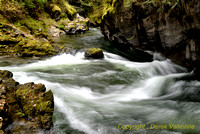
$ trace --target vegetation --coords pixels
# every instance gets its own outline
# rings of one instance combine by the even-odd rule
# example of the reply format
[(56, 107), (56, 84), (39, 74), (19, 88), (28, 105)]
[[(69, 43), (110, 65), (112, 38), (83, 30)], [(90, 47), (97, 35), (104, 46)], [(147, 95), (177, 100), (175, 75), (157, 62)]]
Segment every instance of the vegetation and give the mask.
[[(52, 46), (53, 39), (51, 37), (48, 33), (50, 26), (57, 25), (55, 22), (63, 18), (65, 20), (69, 18), (72, 20), (76, 13), (76, 10), (64, 0), (0, 0), (0, 20), (1, 18), (0, 27), (0, 47), (1, 49), (0, 54), (6, 55), (29, 56), (41, 56), (52, 55), (56, 53), (55, 48), (57, 51), (57, 46)], [(57, 28), (64, 29), (64, 26)]]
[[(118, 12), (120, 7), (123, 6), (128, 9), (133, 3), (137, 4), (151, 7), (153, 5), (159, 7), (156, 9), (158, 12), (167, 10), (176, 8), (176, 7), (180, 8), (184, 11), (189, 14), (187, 8), (187, 3), (190, 1), (182, 0), (122, 0), (79, 0), (75, 1), (71, 0), (0, 0), (0, 18), (2, 23), (7, 24), (14, 24), (18, 32), (19, 30), (24, 35), (26, 35), (26, 39), (21, 36), (17, 36), (17, 40), (12, 34), (4, 34), (7, 32), (0, 31), (0, 48), (5, 49), (5, 50), (11, 47), (3, 42), (7, 42), (17, 44), (15, 48), (18, 50), (22, 50), (22, 43), (25, 49), (27, 45), (28, 46), (31, 47), (30, 52), (32, 48), (39, 50), (39, 47), (42, 48), (53, 41), (48, 32), (51, 25), (55, 26), (59, 29), (65, 31), (69, 31), (73, 27), (77, 27), (82, 30), (83, 25), (87, 25), (88, 21), (79, 21), (75, 22), (82, 25), (77, 25), (69, 21), (74, 19), (78, 11), (80, 12), (82, 11), (85, 16), (90, 18), (90, 20), (98, 24), (100, 24), (103, 18), (108, 14), (114, 14)], [(40, 52), (38, 54), (34, 53), (27, 55), (34, 55), (32, 56), (40, 55), (44, 55), (44, 53)], [(49, 41), (47, 44), (43, 40), (41, 44), (38, 39), (45, 39)], [(48, 51), (48, 55), (49, 54), (53, 53), (52, 47), (48, 47), (52, 51)], [(12, 52), (18, 55), (18, 51), (14, 51), (12, 48)], [(27, 53), (28, 50), (24, 49)], [(34, 48), (33, 45), (37, 45)], [(81, 8), (81, 11), (78, 10)], [(87, 27), (84, 29), (88, 29)]]
[(159, 6), (158, 11), (164, 11), (164, 9), (165, 7), (173, 9), (173, 8), (178, 7), (187, 12), (187, 8), (186, 3), (190, 1), (182, 0), (145, 0), (147, 1), (141, 0), (77, 0), (77, 2), (76, 3), (72, 2), (69, 3), (79, 6), (81, 6), (84, 12), (85, 16), (89, 17), (91, 20), (97, 23), (101, 23), (101, 21), (107, 13), (114, 13), (118, 11), (118, 7), (121, 6), (125, 6), (123, 7), (128, 8), (134, 3), (141, 5), (155, 5)]

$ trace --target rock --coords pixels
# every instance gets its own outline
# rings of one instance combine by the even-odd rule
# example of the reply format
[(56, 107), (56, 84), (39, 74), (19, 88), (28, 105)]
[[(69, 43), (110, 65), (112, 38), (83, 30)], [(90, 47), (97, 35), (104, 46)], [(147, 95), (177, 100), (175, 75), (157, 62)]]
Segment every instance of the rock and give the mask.
[(4, 118), (0, 117), (0, 131), (2, 129), (3, 123), (3, 119)]
[(58, 6), (54, 4), (50, 4), (50, 14), (53, 19), (58, 20), (60, 19), (60, 14), (61, 16), (62, 11), (59, 6)]
[(0, 70), (0, 74), (1, 78), (12, 78), (13, 76), (13, 74), (12, 73), (8, 71), (4, 71)]
[(25, 57), (31, 57), (35, 56), (38, 57), (42, 57), (56, 54), (57, 52), (55, 48), (50, 42), (46, 40), (42, 41), (41, 40), (40, 38), (46, 38), (50, 40), (51, 40), (51, 38), (48, 34), (44, 33), (35, 33), (35, 37), (34, 37), (31, 35), (26, 34), (15, 27), (14, 25), (5, 23), (0, 23), (0, 55), (11, 55)]
[(115, 42), (115, 44), (119, 43), (124, 45), (124, 44), (136, 49), (145, 50), (158, 51), (171, 60), (176, 63), (186, 67), (194, 67), (200, 64), (200, 42), (199, 38), (200, 30), (200, 2), (197, 0), (188, 1), (177, 3), (175, 1), (171, 1), (168, 3), (154, 2), (153, 0), (151, 3), (140, 1), (134, 2), (128, 6), (126, 6), (122, 3), (123, 4), (118, 4), (117, 10), (114, 12), (107, 13), (104, 17), (101, 24), (101, 30), (105, 37), (109, 40)]
[(63, 19), (59, 21), (58, 22), (60, 30), (66, 31), (64, 32), (67, 34), (69, 34), (72, 35), (70, 34), (74, 35), (72, 34), (84, 33), (84, 32), (89, 30), (89, 20), (88, 18), (84, 18), (82, 17), (78, 14), (76, 14), (76, 17), (72, 21), (68, 19)]
[(85, 52), (84, 56), (87, 58), (91, 58), (98, 59), (104, 58), (104, 56), (103, 51), (99, 48), (92, 48), (90, 49), (86, 49)]
[(66, 33), (62, 30), (61, 30), (58, 28), (54, 26), (52, 26), (49, 28), (49, 32), (48, 33), (53, 37), (57, 37), (61, 35), (64, 35)]
[(67, 13), (69, 18), (72, 20), (77, 13), (76, 9), (67, 2), (65, 2), (63, 3), (64, 7), (64, 10), (63, 8), (64, 12), (66, 12)]
[[(0, 78), (2, 82), (0, 84), (0, 115), (4, 118), (2, 118), (5, 122), (2, 123), (3, 124), (2, 128), (7, 133), (39, 133), (43, 132), (43, 130), (47, 131), (51, 129), (53, 126), (52, 118), (54, 109), (54, 103), (53, 94), (50, 90), (46, 92), (46, 87), (42, 84), (34, 84), (33, 82), (24, 84), (20, 84), (13, 79), (12, 77), (12, 73), (8, 71), (0, 70)], [(1, 125), (1, 119), (0, 121), (0, 125)]]

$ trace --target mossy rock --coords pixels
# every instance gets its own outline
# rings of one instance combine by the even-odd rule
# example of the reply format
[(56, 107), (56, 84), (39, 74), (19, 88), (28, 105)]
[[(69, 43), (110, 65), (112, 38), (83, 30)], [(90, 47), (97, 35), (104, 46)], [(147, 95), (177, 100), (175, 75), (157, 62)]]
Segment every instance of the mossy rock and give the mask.
[(28, 39), (24, 39), (15, 46), (14, 51), (20, 55), (20, 56), (25, 57), (30, 57), (34, 56), (38, 57), (52, 55), (56, 53), (56, 51), (55, 51), (53, 46), (49, 43), (47, 42), (43, 42), (35, 40)]
[(72, 17), (73, 18), (76, 14), (77, 13), (76, 9), (67, 2), (65, 2), (64, 4), (66, 11), (66, 13), (70, 16), (68, 17)]
[[(53, 95), (54, 94), (50, 91), (45, 92), (46, 89), (44, 85), (42, 84), (26, 83), (28, 84), (20, 85), (16, 92), (16, 97), (18, 101), (22, 104), (23, 110), (23, 111), (16, 113), (20, 116), (26, 116), (31, 119), (36, 117), (41, 123), (42, 124), (51, 124), (47, 126), (43, 125), (40, 127), (47, 129), (51, 128), (52, 124), (52, 117), (54, 109)], [(45, 117), (47, 118), (44, 118)]]
[(20, 6), (21, 5), (15, 2), (16, 1), (6, 0), (1, 0), (0, 3), (0, 14), (1, 14), (7, 18), (5, 19), (7, 19), (11, 22), (13, 22), (17, 20), (22, 19), (26, 17), (26, 11)]
[(99, 48), (92, 48), (90, 49), (86, 49), (85, 52), (84, 56), (87, 58), (91, 58), (98, 59), (104, 58), (104, 56), (103, 51)]
[(52, 18), (57, 20), (60, 19), (60, 16), (62, 12), (61, 8), (57, 5), (55, 4), (50, 4), (50, 14)]
[(12, 72), (4, 70), (0, 70), (0, 78), (12, 78), (13, 76)]

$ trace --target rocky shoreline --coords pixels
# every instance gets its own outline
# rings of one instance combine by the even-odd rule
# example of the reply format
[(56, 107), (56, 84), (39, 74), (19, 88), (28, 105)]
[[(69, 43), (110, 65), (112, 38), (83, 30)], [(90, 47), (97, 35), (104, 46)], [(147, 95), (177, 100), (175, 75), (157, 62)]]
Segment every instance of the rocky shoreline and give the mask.
[(11, 72), (4, 70), (0, 70), (0, 116), (1, 114), (0, 121), (0, 131), (2, 134), (4, 130), (7, 133), (37, 133), (41, 132), (50, 133), (53, 126), (52, 117), (54, 109), (54, 101), (53, 94), (51, 90), (46, 91), (45, 85), (41, 84), (34, 84), (33, 82), (24, 84), (21, 84), (16, 81), (12, 78), (13, 74)]
[[(83, 17), (79, 15), (74, 7), (63, 1), (56, 1), (40, 3), (36, 1), (32, 3), (23, 3), (10, 1), (7, 2), (7, 4), (5, 0), (0, 1), (0, 20), (1, 18), (0, 27), (0, 56), (4, 56), (29, 57), (43, 57), (48, 56), (55, 55), (62, 51), (63, 46), (57, 45), (54, 41), (52, 37), (58, 36), (66, 34), (76, 34), (83, 33), (89, 29), (89, 19)], [(35, 8), (29, 7), (31, 4), (34, 5), (35, 3)], [(5, 9), (5, 3), (9, 6)]]

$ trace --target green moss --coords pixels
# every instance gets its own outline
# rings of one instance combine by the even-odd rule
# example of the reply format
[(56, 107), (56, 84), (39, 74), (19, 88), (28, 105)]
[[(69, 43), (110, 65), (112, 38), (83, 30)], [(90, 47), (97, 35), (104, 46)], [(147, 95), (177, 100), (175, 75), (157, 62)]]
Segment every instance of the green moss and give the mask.
[(0, 3), (0, 14), (1, 14), (5, 17), (10, 21), (13, 22), (18, 20), (21, 19), (25, 18), (26, 14), (25, 10), (22, 7), (19, 3), (9, 0), (1, 0)]
[(21, 118), (21, 117), (25, 117), (26, 116), (25, 113), (21, 112), (22, 111), (17, 110), (15, 114), (17, 116)]
[(44, 38), (51, 42), (54, 42), (53, 38), (47, 33), (42, 31), (40, 32), (36, 32), (34, 35), (34, 37), (39, 38)]
[(72, 6), (68, 4), (70, 3), (66, 2), (65, 1), (64, 5), (68, 15), (73, 16), (77, 13), (76, 9)]
[[(53, 96), (51, 91), (50, 90), (51, 96), (50, 94), (49, 98), (45, 99), (44, 98), (46, 92), (44, 92), (46, 88), (45, 89), (44, 85), (40, 84), (26, 83), (28, 84), (23, 85), (18, 88), (16, 92), (16, 96), (18, 101), (21, 102), (23, 109), (23, 113), (28, 116), (34, 116), (47, 114), (52, 115), (53, 113)], [(17, 110), (17, 114), (22, 115), (21, 112), (22, 111), (18, 112)]]
[(103, 51), (99, 48), (90, 48), (92, 49), (87, 49), (87, 51), (88, 51), (92, 54), (99, 53), (97, 52)]
[(70, 22), (71, 21), (67, 18), (64, 18), (62, 19), (57, 22), (59, 25), (59, 26), (63, 25), (64, 26), (68, 25)]
[(18, 23), (20, 24), (18, 25), (25, 26), (31, 31), (31, 34), (33, 34), (38, 31), (42, 31), (46, 32), (47, 30), (47, 26), (44, 22), (37, 20), (34, 19), (30, 17), (26, 17), (28, 18), (15, 22)]
[(9, 35), (2, 35), (4, 36), (0, 36), (0, 42), (8, 42), (17, 43), (21, 41), (21, 38), (20, 37), (18, 38), (13, 37)]
[(85, 52), (84, 56), (87, 58), (93, 58), (97, 59), (105, 57), (104, 56), (103, 51), (99, 48), (92, 48), (90, 49), (86, 49)]
[(53, 46), (50, 43), (46, 42), (39, 41), (35, 40), (28, 39), (24, 39), (18, 43), (14, 48), (15, 53), (19, 53), (21, 56), (26, 57), (39, 56), (43, 56), (52, 55), (56, 53), (56, 51), (55, 51)]
[(65, 26), (61, 24), (57, 27), (61, 30), (64, 30)]
[(60, 12), (61, 14), (62, 11), (59, 6), (58, 6), (54, 4), (50, 4), (50, 9), (51, 7), (52, 12)]
[(54, 108), (53, 110), (52, 106), (52, 102), (50, 101), (47, 101), (39, 103), (37, 107), (36, 108), (36, 112), (41, 113), (53, 113)]

